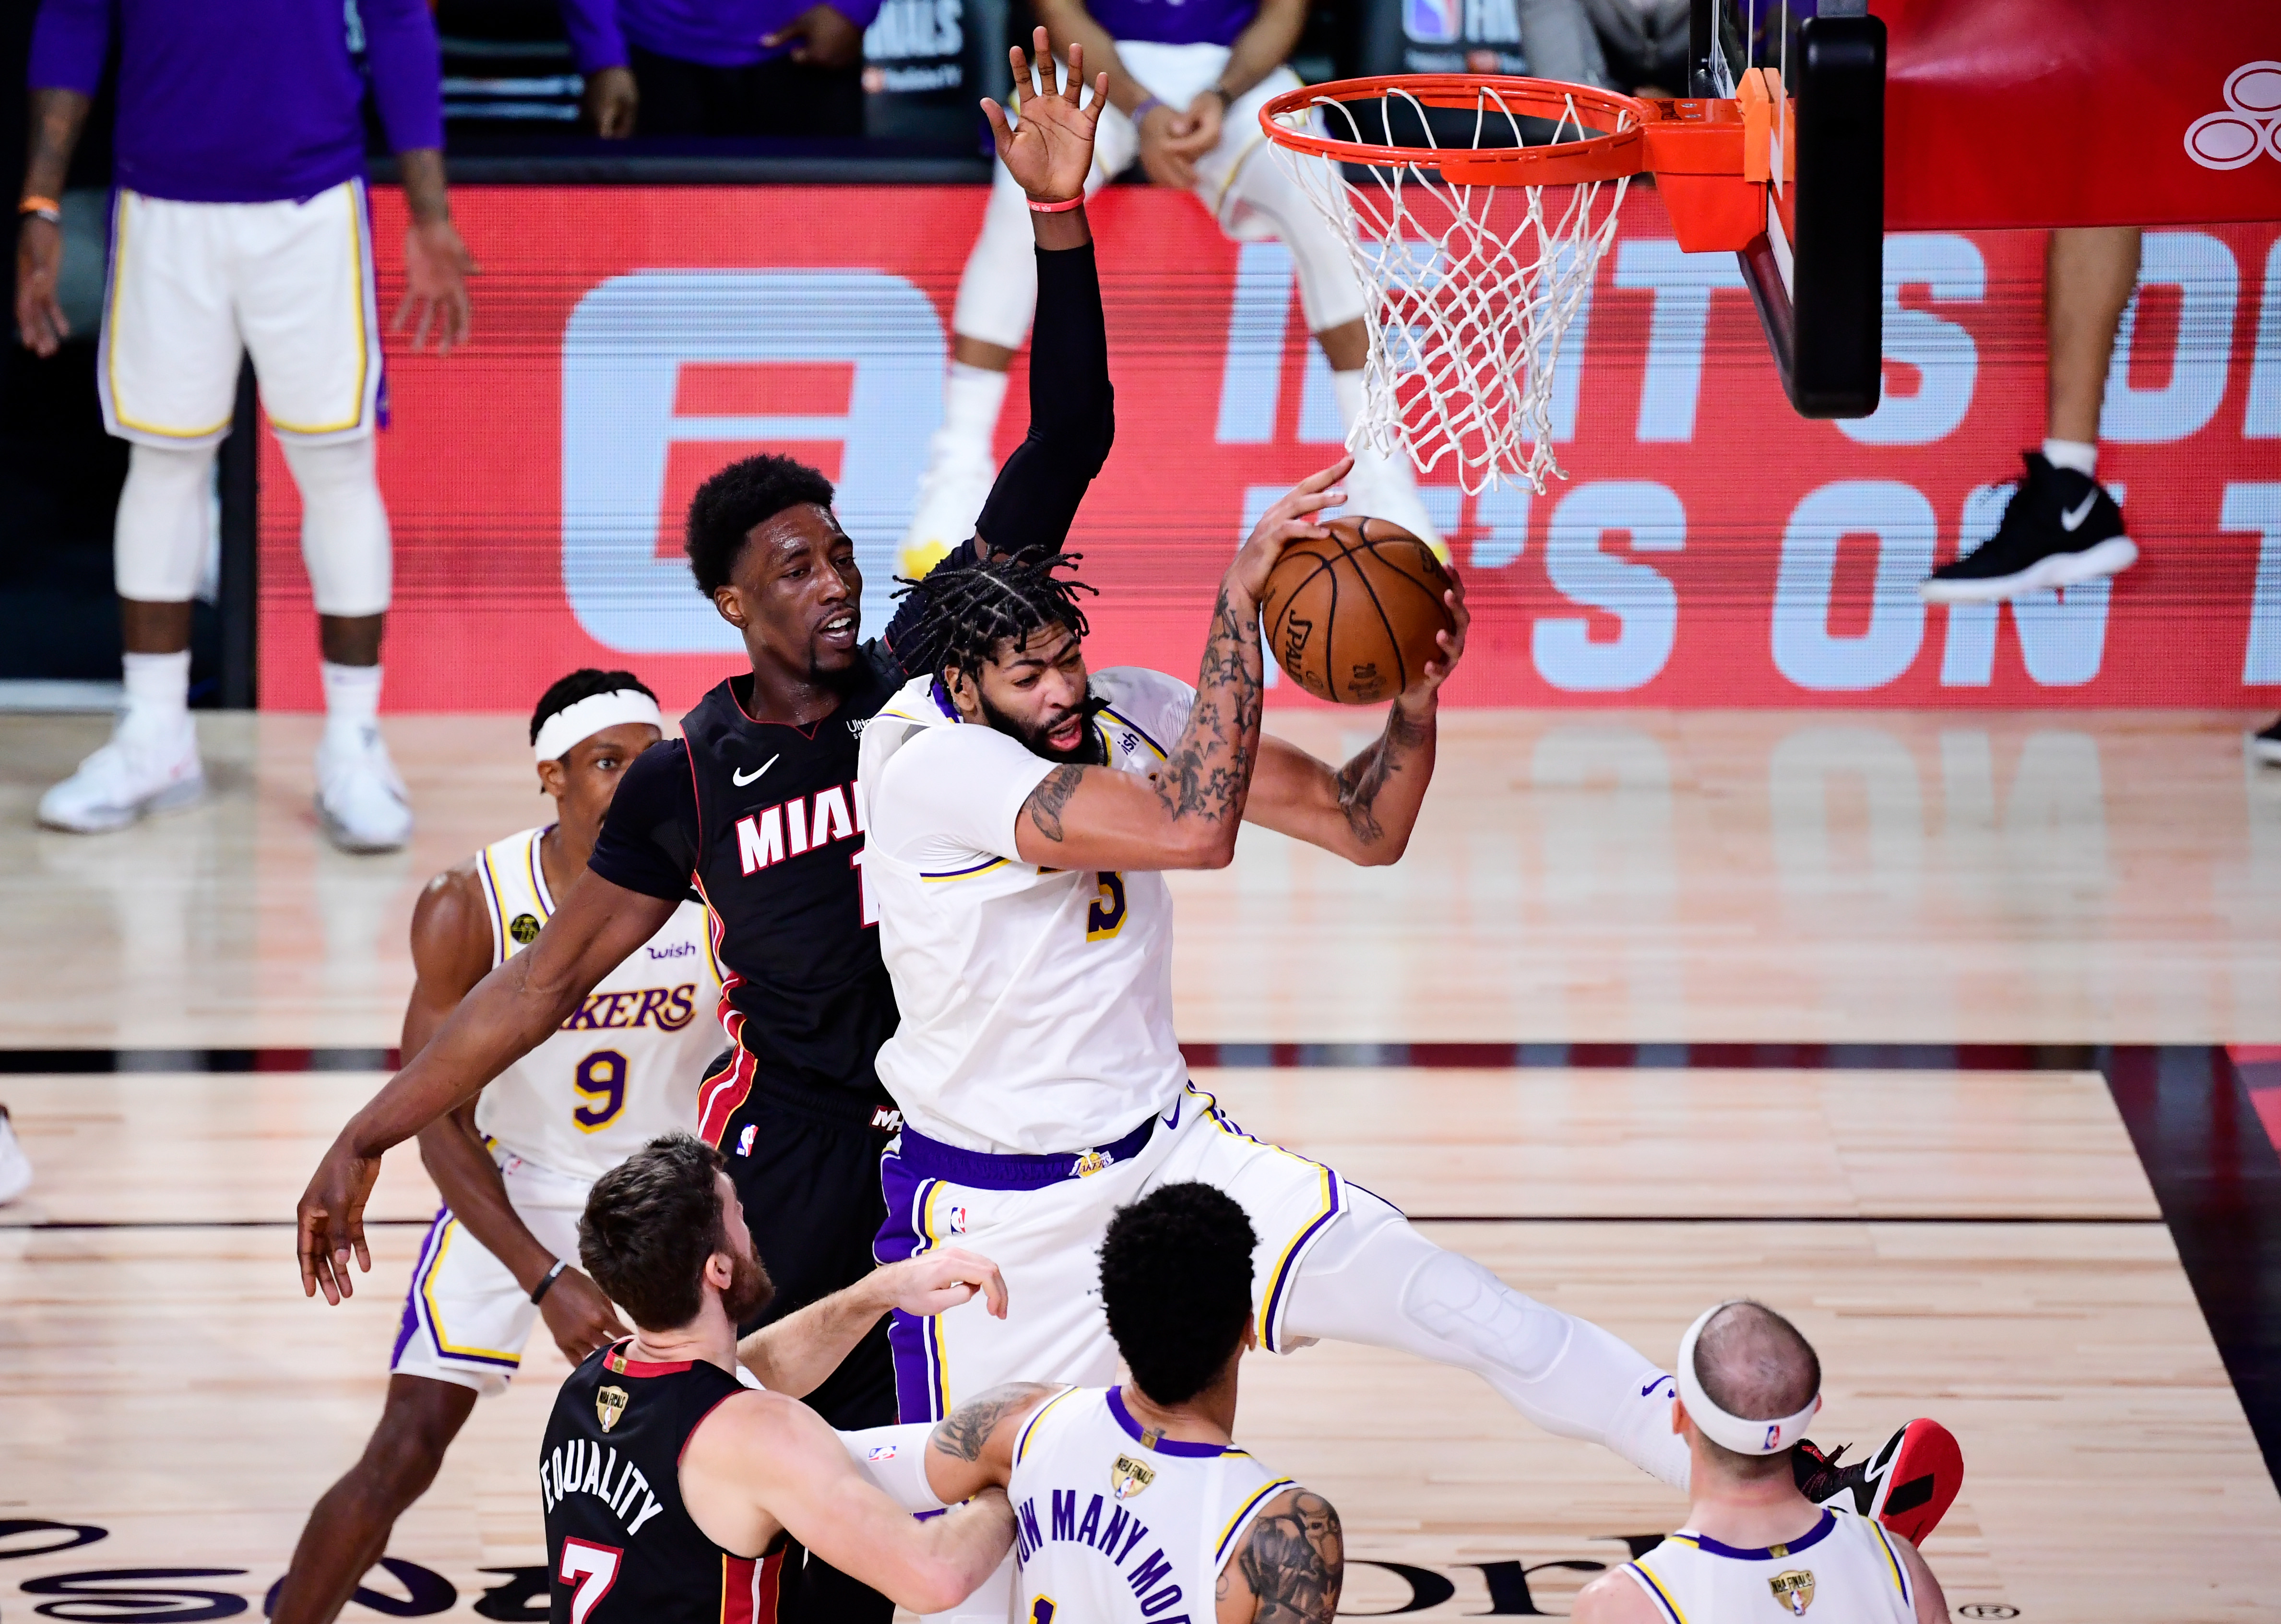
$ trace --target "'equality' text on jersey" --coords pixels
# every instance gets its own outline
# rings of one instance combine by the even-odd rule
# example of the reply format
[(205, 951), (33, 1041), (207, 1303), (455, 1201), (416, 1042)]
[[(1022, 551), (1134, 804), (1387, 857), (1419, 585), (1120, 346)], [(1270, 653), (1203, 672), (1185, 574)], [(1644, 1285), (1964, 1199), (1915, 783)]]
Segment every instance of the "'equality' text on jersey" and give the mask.
[(631, 1538), (639, 1533), (644, 1524), (664, 1510), (664, 1505), (652, 1492), (646, 1477), (630, 1459), (621, 1464), (616, 1450), (574, 1436), (540, 1459), (543, 1508), (551, 1512), (561, 1500), (574, 1493), (590, 1494), (604, 1502)]

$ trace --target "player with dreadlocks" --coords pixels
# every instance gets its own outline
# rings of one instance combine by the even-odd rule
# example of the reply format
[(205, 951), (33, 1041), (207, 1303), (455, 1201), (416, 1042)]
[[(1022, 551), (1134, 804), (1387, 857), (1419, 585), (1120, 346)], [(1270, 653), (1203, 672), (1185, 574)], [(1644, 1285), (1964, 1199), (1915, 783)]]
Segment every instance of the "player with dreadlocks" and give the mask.
[[(787, 457), (762, 455), (735, 462), (708, 479), (690, 505), (686, 541), (695, 584), (743, 638), (750, 669), (715, 687), (682, 722), (682, 739), (659, 745), (629, 766), (586, 869), (527, 947), (476, 986), (417, 1056), (344, 1128), (301, 1200), (300, 1248), (305, 1289), (346, 1293), (351, 1249), (365, 1262), (360, 1217), (383, 1150), (451, 1110), (577, 1011), (598, 979), (641, 947), (695, 886), (710, 909), (724, 983), (721, 1016), (734, 1046), (702, 1085), (694, 1126), (723, 1156), (758, 1253), (767, 1258), (777, 1291), (745, 1332), (848, 1286), (872, 1268), (871, 1242), (883, 1219), (878, 1158), (897, 1124), (873, 1058), (898, 1018), (866, 893), (862, 826), (852, 803), (859, 731), (905, 680), (902, 658), (918, 607), (908, 604), (884, 642), (858, 640), (862, 579), (823, 475)], [(1014, 81), (1025, 87), (1018, 128), (986, 101), (1003, 163), (1032, 198), (1040, 296), (1029, 436), (1009, 458), (979, 522), (979, 540), (1008, 552), (1053, 553), (1114, 437), (1104, 318), (1082, 195), (1100, 99), (1082, 107), (1083, 66), (1073, 50), (1066, 89), (1034, 86), (1025, 53), (1014, 50)], [(816, 1410), (841, 1427), (892, 1424), (897, 1413), (885, 1334), (867, 1339), (808, 1397)], [(841, 1624), (887, 1624), (889, 1604), (816, 1559), (786, 1562), (783, 1616)]]
[[(955, 1238), (1001, 1266), (1010, 1302), (1003, 1321), (960, 1307), (932, 1321), (901, 1317), (891, 1329), (903, 1424), (940, 1415), (1013, 1380), (1106, 1385), (1117, 1362), (1094, 1281), (1093, 1261), (1111, 1214), (1162, 1186), (1191, 1179), (1218, 1187), (1241, 1204), (1251, 1224), (1253, 1335), (1278, 1353), (1326, 1337), (1400, 1349), (1473, 1372), (1541, 1427), (1601, 1442), (1676, 1488), (1688, 1481), (1688, 1448), (1670, 1432), (1669, 1376), (1607, 1331), (1520, 1295), (1474, 1261), (1432, 1244), (1391, 1205), (1323, 1166), (1246, 1135), (1189, 1081), (1171, 1021), (1172, 903), (1163, 870), (1225, 866), (1245, 819), (1367, 865), (1401, 856), (1434, 769), (1438, 690), (1462, 653), (1468, 617), (1457, 588), (1440, 655), (1392, 705), (1381, 738), (1338, 770), (1261, 731), (1260, 595), (1274, 559), (1290, 539), (1324, 533), (1311, 515), (1340, 500), (1344, 461), (1307, 480), (1268, 511), (1225, 575), (1195, 687), (1143, 668), (1087, 670), (1076, 561), (1060, 556), (980, 563), (929, 596), (921, 623), (937, 669), (909, 682), (867, 727), (858, 773), (869, 832), (866, 870), (902, 1023), (878, 1055), (878, 1074), (902, 1112), (903, 1132), (882, 1164), (892, 1220), (877, 1249), (890, 1261)], [(1914, 1422), (1875, 1458), (1885, 1485), (1911, 1479), (1926, 1445), (1946, 1435)], [(1883, 1509), (1880, 1483), (1823, 1472), (1820, 1499), (1852, 1488), (1865, 1515)], [(955, 1615), (1007, 1618), (1008, 1592), (985, 1589)], [(1160, 1443), (1134, 1426), (1135, 1458)]]

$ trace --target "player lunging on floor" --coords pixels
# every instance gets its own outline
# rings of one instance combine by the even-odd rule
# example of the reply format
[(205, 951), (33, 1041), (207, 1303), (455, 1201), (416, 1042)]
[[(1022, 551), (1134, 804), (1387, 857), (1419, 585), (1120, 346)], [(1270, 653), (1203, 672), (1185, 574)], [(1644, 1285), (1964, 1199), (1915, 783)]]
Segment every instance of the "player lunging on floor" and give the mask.
[(863, 1478), (829, 1426), (797, 1397), (834, 1370), (889, 1303), (919, 1315), (978, 1299), (986, 1314), (1005, 1311), (1003, 1284), (986, 1261), (963, 1252), (889, 1268), (738, 1341), (737, 1326), (763, 1309), (773, 1289), (717, 1151), (684, 1133), (655, 1140), (596, 1182), (579, 1225), (580, 1259), (635, 1321), (635, 1334), (587, 1356), (560, 1389), (540, 1450), (538, 1481), (545, 1516), (551, 1617), (559, 1624), (776, 1624), (787, 1537), (901, 1605), (922, 1610), (953, 1605), (997, 1566), (1013, 1535), (1004, 1495), (987, 1489), (940, 1520), (915, 1520)]
[[(1352, 430), (1364, 404), (1366, 299), (1342, 243), (1267, 146), (1257, 117), (1265, 100), (1302, 82), (1286, 64), (1306, 19), (1306, 0), (1199, 0), (1171, 6), (1141, 0), (1041, 0), (1038, 12), (1058, 46), (1080, 46), (1086, 62), (1108, 72), (1109, 91), (1085, 192), (1089, 197), (1138, 160), (1156, 184), (1192, 193), (1229, 238), (1280, 241), (1289, 249), (1307, 324), (1322, 350), (1342, 433)], [(991, 481), (993, 441), (1009, 366), (1029, 328), (1037, 297), (1022, 187), (1001, 169), (958, 290), (941, 426), (933, 438), (901, 554), (906, 573), (921, 576), (944, 551), (970, 535)], [(1405, 456), (1365, 449), (1349, 482), (1353, 513), (1381, 517), (1440, 546)], [(1280, 354), (1284, 305), (1273, 323)]]
[[(320, 1500), (305, 1527), (273, 1611), (279, 1624), (329, 1624), (385, 1548), (393, 1522), (426, 1490), (477, 1398), (502, 1393), (539, 1318), (573, 1364), (625, 1332), (604, 1292), (576, 1268), (577, 1220), (594, 1180), (653, 1136), (694, 1122), (698, 1083), (720, 1040), (712, 1013), (720, 990), (702, 904), (683, 901), (638, 951), (601, 980), (571, 1017), (466, 1104), (421, 1134), (421, 1155), (446, 1203), (426, 1238), (408, 1290), (383, 1414), (361, 1458)], [(581, 874), (627, 767), (662, 734), (655, 697), (629, 672), (582, 669), (553, 684), (537, 704), (530, 726), (539, 786), (555, 802), (555, 822), (505, 838), (429, 882), (414, 909), (411, 941), (416, 978), (401, 1040), (405, 1056), (415, 1056), (470, 988), (526, 947)]]
[[(345, 1295), (352, 1252), (367, 1264), (360, 1217), (383, 1152), (454, 1108), (557, 1028), (698, 887), (712, 908), (729, 986), (722, 1012), (735, 1048), (700, 1096), (700, 1134), (726, 1154), (757, 1249), (772, 1263), (776, 1312), (790, 1312), (866, 1274), (883, 1218), (878, 1156), (896, 1126), (893, 1102), (878, 1084), (873, 1057), (897, 1019), (865, 889), (862, 829), (852, 802), (860, 729), (905, 681), (902, 660), (918, 607), (907, 604), (881, 641), (859, 642), (862, 580), (823, 475), (785, 456), (738, 460), (707, 482), (691, 505), (686, 543), (696, 583), (744, 639), (751, 669), (715, 687), (684, 721), (683, 736), (634, 762), (604, 822), (588, 871), (530, 946), (473, 991), (435, 1039), (345, 1126), (299, 1203), (304, 1290)], [(1008, 460), (982, 520), (981, 545), (1052, 553), (1114, 438), (1103, 312), (1083, 208), (1038, 212), (1039, 349), (1055, 361), (1032, 372), (1031, 433)], [(1003, 160), (1042, 205), (1080, 200), (1094, 120), (1071, 95), (1034, 97), (1018, 134), (1000, 125)], [(885, 1332), (864, 1340), (810, 1400), (837, 1427), (885, 1425), (898, 1415)], [(788, 1575), (788, 1609), (831, 1624), (886, 1624), (892, 1608), (816, 1561)]]
[(1559, 1435), (1597, 1441), (1676, 1489), (1687, 1483), (1687, 1451), (1667, 1427), (1667, 1376), (1614, 1335), (1512, 1290), (1478, 1263), (1431, 1244), (1394, 1207), (1324, 1167), (1247, 1135), (1189, 1081), (1171, 1019), (1171, 901), (1162, 870), (1224, 867), (1245, 818), (1363, 863), (1395, 861), (1409, 839), (1434, 765), (1439, 687), (1462, 653), (1466, 616), (1457, 590), (1440, 658), (1392, 705), (1382, 738), (1339, 770), (1262, 733), (1259, 600), (1269, 570), (1288, 540), (1323, 532), (1311, 516), (1338, 500), (1343, 462), (1306, 481), (1268, 510), (1227, 572), (1211, 615), (1198, 688), (1138, 668), (1088, 674), (1071, 561), (979, 561), (931, 592), (924, 629), (941, 669), (909, 684), (866, 729), (860, 775), (870, 832), (866, 867), (902, 1022), (878, 1061), (905, 1126), (882, 1166), (891, 1217), (879, 1255), (905, 1257), (960, 1233), (1005, 1270), (1016, 1307), (1003, 1323), (962, 1312), (893, 1327), (902, 1419), (938, 1414), (1008, 1379), (1105, 1382), (1116, 1356), (1086, 1285), (1108, 1214), (1162, 1182), (1202, 1179), (1241, 1201), (1259, 1236), (1254, 1293), (1259, 1344), (1280, 1352), (1324, 1336), (1393, 1348), (1475, 1372), (1530, 1419)]
[(1686, 1525), (1649, 1552), (1590, 1582), (1578, 1596), (1572, 1616), (1582, 1624), (1718, 1624), (1724, 1620), (1811, 1616), (1816, 1624), (1945, 1624), (1949, 1613), (1940, 1585), (1908, 1537), (1850, 1510), (1816, 1505), (1798, 1489), (1786, 1455), (1820, 1405), (1821, 1370), (1814, 1350), (1787, 1319), (1759, 1303), (1738, 1300), (1719, 1305), (1701, 1315), (1682, 1342), (1670, 1424), (1690, 1450), (1692, 1504)]
[(1111, 1218), (1099, 1255), (1099, 1295), (1114, 1344), (1131, 1376), (1120, 1388), (1071, 1388), (1019, 1382), (994, 1388), (961, 1405), (941, 1422), (847, 1435), (851, 1457), (905, 1509), (924, 1512), (1003, 1487), (1017, 1516), (1017, 1619), (1027, 1624), (1126, 1624), (1216, 1616), (1217, 1624), (1327, 1624), (1335, 1613), (1344, 1575), (1342, 1525), (1329, 1501), (1265, 1467), (1233, 1442), (1241, 1357), (1253, 1345), (1250, 1256), (1257, 1239), (1241, 1205), (1210, 1184), (1165, 1184)]

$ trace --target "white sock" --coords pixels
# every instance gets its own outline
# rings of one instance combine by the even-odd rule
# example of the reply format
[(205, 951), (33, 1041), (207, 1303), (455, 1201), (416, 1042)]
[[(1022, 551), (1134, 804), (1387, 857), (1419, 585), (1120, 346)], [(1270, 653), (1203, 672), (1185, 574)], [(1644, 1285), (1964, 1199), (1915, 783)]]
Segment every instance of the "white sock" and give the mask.
[(165, 736), (187, 723), (187, 692), (191, 656), (188, 649), (172, 653), (124, 653), (122, 661), (125, 705), (120, 726), (145, 738)]
[(376, 728), (383, 674), (381, 666), (361, 667), (342, 665), (322, 660), (320, 669), (329, 712), (324, 743), (329, 749), (360, 749)]
[(2088, 477), (2094, 477), (2098, 449), (2096, 444), (2046, 437), (2040, 449), (2046, 460), (2055, 468), (2069, 469)]
[(1475, 1373), (1532, 1422), (1557, 1435), (1597, 1442), (1674, 1489), (1686, 1489), (1691, 1466), (1686, 1442), (1670, 1431), (1671, 1382), (1650, 1360), (1602, 1327), (1550, 1308), (1512, 1289), (1473, 1259), (1433, 1245), (1388, 1203), (1348, 1184), (1349, 1208), (1308, 1253), (1294, 1283), (1280, 1339), (1331, 1338), (1399, 1349)]
[(1332, 371), (1330, 375), (1334, 397), (1342, 427), (1348, 431), (1349, 437), (1363, 412), (1365, 402), (1364, 369), (1358, 368), (1349, 371)]
[(988, 459), (1009, 383), (1009, 375), (954, 360), (950, 363), (945, 389), (944, 418), (939, 437), (943, 444)]

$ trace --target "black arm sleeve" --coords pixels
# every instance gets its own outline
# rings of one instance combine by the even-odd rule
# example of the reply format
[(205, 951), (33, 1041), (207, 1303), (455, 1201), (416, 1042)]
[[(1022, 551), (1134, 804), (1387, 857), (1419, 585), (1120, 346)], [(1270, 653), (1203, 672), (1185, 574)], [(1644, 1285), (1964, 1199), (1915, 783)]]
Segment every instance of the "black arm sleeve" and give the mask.
[(654, 897), (678, 900), (689, 893), (699, 840), (699, 812), (685, 742), (677, 739), (653, 744), (627, 768), (612, 800), (588, 866), (613, 884)]
[[(972, 561), (978, 543), (1000, 554), (1057, 552), (1063, 546), (1090, 482), (1104, 464), (1114, 439), (1113, 390), (1109, 375), (1104, 318), (1094, 246), (1036, 251), (1039, 298), (1032, 339), (1031, 427), (1001, 470), (971, 537), (936, 565), (937, 571), (955, 569)], [(926, 605), (924, 587), (903, 596), (883, 641), (913, 673), (926, 662), (910, 636)]]

